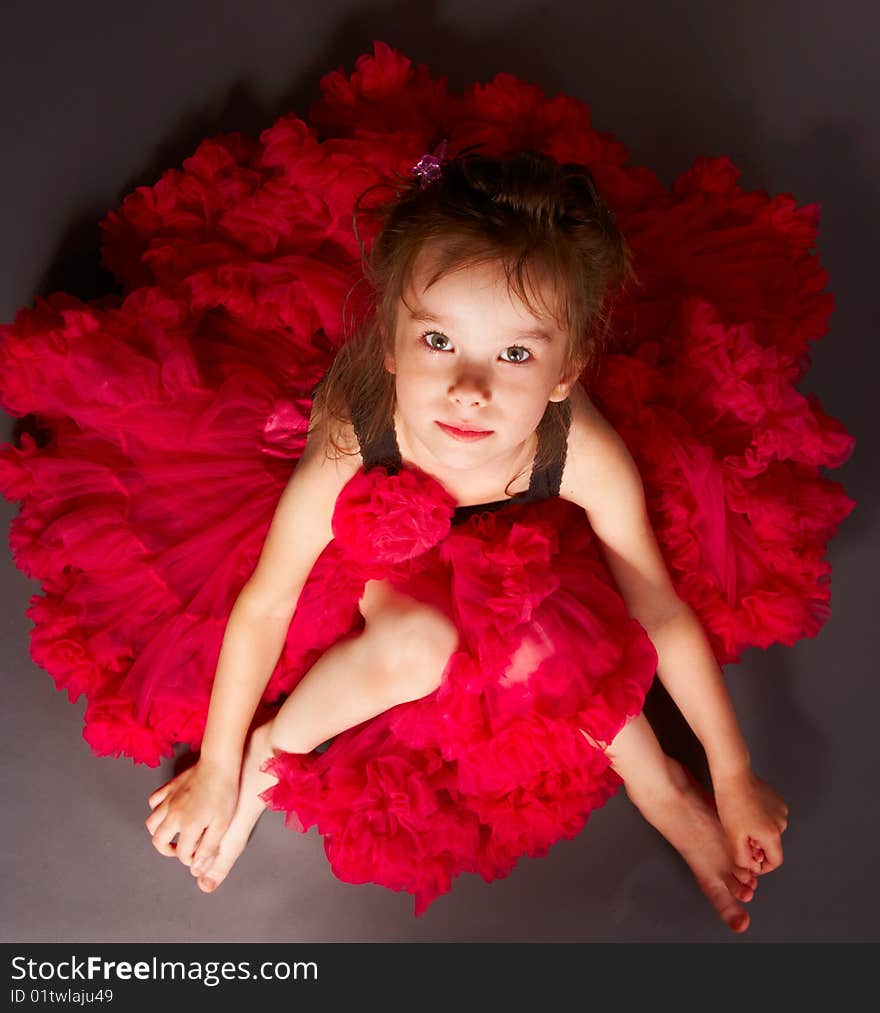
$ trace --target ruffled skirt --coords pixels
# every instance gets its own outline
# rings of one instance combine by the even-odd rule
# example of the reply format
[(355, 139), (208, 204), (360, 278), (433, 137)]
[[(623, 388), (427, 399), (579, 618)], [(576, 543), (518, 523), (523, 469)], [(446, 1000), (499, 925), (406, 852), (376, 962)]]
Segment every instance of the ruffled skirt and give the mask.
[[(334, 516), (334, 539), (317, 564), (300, 600), (289, 638), (296, 673), (305, 673), (312, 655), (363, 624), (356, 606), (367, 579), (381, 579), (453, 619), (460, 639), (435, 693), (399, 706), (335, 738), (326, 751), (303, 755), (282, 754), (269, 765), (280, 781), (264, 795), (271, 808), (287, 810), (288, 824), (302, 830), (316, 824), (335, 874), (346, 881), (370, 881), (415, 894), (417, 915), (463, 871), (478, 872), (489, 881), (507, 874), (522, 855), (542, 856), (556, 839), (573, 837), (621, 783), (598, 744), (611, 742), (626, 720), (640, 712), (656, 668), (656, 652), (641, 626), (632, 619), (608, 579), (582, 510), (558, 498), (479, 514), (450, 529), (454, 500), (431, 477), (408, 468), (391, 477), (381, 468), (360, 472), (342, 489)], [(275, 688), (288, 691), (293, 682), (285, 681)]]

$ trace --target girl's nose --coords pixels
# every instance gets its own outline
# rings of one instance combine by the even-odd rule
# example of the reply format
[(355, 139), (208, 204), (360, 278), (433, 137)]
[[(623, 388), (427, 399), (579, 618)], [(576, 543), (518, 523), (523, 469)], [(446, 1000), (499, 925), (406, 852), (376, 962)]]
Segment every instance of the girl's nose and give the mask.
[(491, 396), (487, 380), (475, 371), (462, 371), (454, 378), (449, 390), (450, 398), (456, 403), (466, 406), (480, 405), (488, 402)]

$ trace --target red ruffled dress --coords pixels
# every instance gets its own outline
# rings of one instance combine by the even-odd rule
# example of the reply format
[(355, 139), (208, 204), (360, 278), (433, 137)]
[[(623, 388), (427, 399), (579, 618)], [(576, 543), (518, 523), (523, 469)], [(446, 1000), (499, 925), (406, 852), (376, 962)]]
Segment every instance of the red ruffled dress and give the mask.
[[(615, 348), (590, 395), (624, 438), (642, 473), (652, 522), (678, 593), (699, 615), (720, 665), (737, 661), (744, 647), (792, 643), (817, 633), (831, 611), (827, 543), (856, 503), (819, 469), (839, 467), (854, 450), (850, 433), (796, 386), (809, 366), (809, 343), (825, 335), (832, 299), (814, 253), (819, 208), (737, 187), (738, 170), (726, 159), (700, 159), (667, 190), (649, 169), (633, 166), (619, 141), (591, 129), (587, 105), (502, 74), (461, 94), (379, 42), (351, 75), (328, 73), (308, 121), (286, 115), (255, 139), (236, 134), (205, 140), (181, 168), (132, 193), (103, 221), (103, 257), (125, 292), (87, 303), (61, 292), (37, 301), (0, 332), (0, 403), (13, 416), (32, 416), (15, 443), (0, 447), (0, 493), (21, 505), (9, 534), (15, 562), (42, 587), (30, 603), (32, 656), (73, 699), (87, 695), (84, 736), (98, 755), (122, 755), (155, 766), (181, 742), (198, 749), (226, 619), (258, 558), (275, 506), (304, 446), (312, 393), (342, 341), (342, 304), (360, 269), (351, 212), (358, 194), (448, 138), (450, 153), (478, 142), (490, 154), (529, 148), (588, 165), (633, 249), (640, 285), (614, 308)], [(279, 701), (328, 647), (362, 628), (357, 603), (366, 580), (380, 575), (454, 618), (461, 637), (437, 691), (341, 734), (323, 751), (273, 760), (279, 780), (266, 797), (299, 830), (316, 824), (336, 875), (411, 892), (420, 913), (464, 870), (493, 879), (577, 832), (620, 783), (604, 756), (579, 731), (606, 742), (642, 707), (657, 656), (641, 626), (628, 616), (582, 510), (550, 494), (463, 515), (438, 481), (413, 469), (370, 466), (349, 481), (335, 507), (332, 540), (312, 569), (263, 700)]]

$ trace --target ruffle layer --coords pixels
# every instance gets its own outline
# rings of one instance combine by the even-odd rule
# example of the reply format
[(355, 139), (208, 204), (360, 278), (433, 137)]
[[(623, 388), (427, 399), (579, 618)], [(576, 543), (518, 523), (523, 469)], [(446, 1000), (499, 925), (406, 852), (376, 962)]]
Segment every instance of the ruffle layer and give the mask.
[[(678, 593), (699, 614), (720, 664), (736, 661), (745, 647), (794, 642), (819, 631), (831, 610), (827, 544), (856, 503), (819, 470), (842, 466), (855, 442), (813, 395), (796, 390), (809, 365), (809, 344), (826, 334), (832, 298), (814, 252), (820, 208), (738, 187), (739, 170), (726, 158), (700, 159), (667, 190), (651, 170), (632, 165), (622, 143), (591, 128), (589, 106), (502, 74), (461, 94), (378, 42), (352, 74), (328, 73), (308, 121), (285, 115), (255, 139), (233, 134), (205, 140), (182, 166), (130, 194), (102, 223), (104, 259), (125, 293), (86, 303), (62, 292), (39, 299), (0, 331), (0, 401), (9, 414), (30, 417), (16, 444), (0, 446), (0, 493), (21, 505), (9, 535), (15, 562), (42, 589), (30, 603), (32, 656), (72, 698), (87, 695), (85, 736), (94, 751), (156, 765), (179, 741), (198, 748), (223, 629), (236, 596), (255, 565), (279, 496), (303, 449), (313, 389), (343, 339), (343, 303), (360, 272), (360, 254), (350, 222), (356, 196), (448, 138), (451, 153), (476, 143), (491, 154), (527, 148), (588, 164), (632, 246), (640, 284), (616, 305), (612, 322), (618, 343), (591, 395), (627, 443), (642, 472), (652, 522)], [(606, 742), (622, 716), (641, 704), (646, 645), (633, 634), (582, 512), (560, 501), (516, 506), (447, 530), (442, 496), (418, 525), (389, 528), (379, 561), (365, 546), (365, 518), (385, 509), (371, 478), (349, 486), (332, 541), (312, 571), (264, 700), (286, 693), (327, 647), (363, 624), (355, 605), (366, 578), (380, 572), (449, 610), (456, 601), (464, 645), (439, 692), (338, 739), (324, 754), (289, 762), (301, 821), (326, 825), (332, 862), (350, 878), (372, 867), (354, 823), (333, 823), (342, 788), (392, 804), (381, 785), (404, 782), (415, 812), (449, 820), (449, 857), (421, 855), (420, 905), (468, 863), (489, 877), (576, 823), (609, 786), (601, 755), (570, 730), (579, 724)], [(405, 851), (416, 831), (391, 830), (371, 843), (388, 883), (412, 883)], [(496, 796), (478, 780), (506, 764), (505, 741), (516, 755)], [(560, 743), (552, 761), (535, 759), (554, 735)], [(543, 652), (563, 642), (577, 664)], [(345, 314), (363, 313), (360, 285)], [(581, 631), (585, 654), (569, 643), (569, 628)], [(359, 232), (370, 243), (372, 223), (362, 220)], [(361, 818), (382, 822), (366, 802)]]
[[(180, 300), (153, 286), (133, 293), (117, 308), (96, 309), (62, 294), (24, 314), (0, 347), (0, 372), (7, 411), (37, 414), (35, 433), (23, 431), (19, 446), (0, 446), (0, 488), (22, 502), (9, 534), (15, 562), (28, 577), (41, 581), (43, 593), (31, 600), (32, 656), (74, 700), (83, 692), (88, 698), (85, 736), (98, 755), (125, 755), (154, 766), (180, 741), (198, 747), (225, 623), (239, 591), (256, 563), (274, 508), (305, 442), (312, 388), (326, 362), (312, 365), (304, 354), (301, 375), (265, 374), (218, 356), (202, 363), (201, 322)], [(211, 328), (211, 339), (219, 339), (223, 327)]]

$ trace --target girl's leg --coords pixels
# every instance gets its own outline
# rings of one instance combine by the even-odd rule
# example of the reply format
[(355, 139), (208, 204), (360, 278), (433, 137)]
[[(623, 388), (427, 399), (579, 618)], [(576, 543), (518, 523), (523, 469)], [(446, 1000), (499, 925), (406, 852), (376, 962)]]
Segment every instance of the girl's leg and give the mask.
[(726, 837), (715, 810), (700, 787), (679, 763), (664, 753), (645, 716), (641, 715), (625, 725), (605, 751), (612, 761), (612, 768), (622, 777), (627, 795), (649, 823), (656, 828), (687, 862), (700, 887), (722, 919), (736, 932), (744, 932), (749, 925), (749, 916), (738, 901), (751, 901), (758, 881), (750, 870), (737, 866), (733, 860)]
[(215, 857), (197, 854), (190, 870), (202, 890), (209, 893), (222, 882), (245, 847), (254, 826), (265, 807), (259, 795), (277, 781), (259, 768), (277, 751), (305, 754), (335, 735), (401, 703), (425, 696), (438, 687), (448, 662), (458, 643), (457, 629), (444, 615), (403, 595), (382, 581), (369, 581), (358, 607), (367, 622), (364, 631), (329, 648), (303, 677), (272, 720), (256, 728), (250, 736), (243, 761), (238, 806)]
[(458, 635), (454, 625), (441, 614), (397, 592), (381, 581), (370, 581), (359, 605), (367, 623), (365, 629), (356, 636), (338, 643), (325, 652), (302, 679), (272, 722), (271, 745), (276, 750), (295, 753), (307, 753), (328, 739), (401, 703), (422, 698), (438, 688), (450, 657), (457, 647)]

